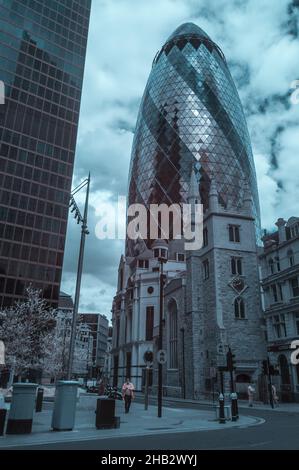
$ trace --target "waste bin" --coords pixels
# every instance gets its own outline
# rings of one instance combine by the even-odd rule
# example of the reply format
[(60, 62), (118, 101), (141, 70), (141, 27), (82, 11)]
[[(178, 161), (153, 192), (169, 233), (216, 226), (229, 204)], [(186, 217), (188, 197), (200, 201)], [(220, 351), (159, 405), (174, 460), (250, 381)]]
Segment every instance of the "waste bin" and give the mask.
[(37, 391), (36, 404), (35, 411), (37, 412), (41, 412), (42, 410), (43, 401), (44, 389), (41, 387), (39, 387)]
[(6, 433), (9, 434), (30, 434), (32, 429), (33, 416), (35, 404), (37, 384), (29, 383), (13, 383), (13, 389), (11, 405), (9, 413), (8, 418)]
[(97, 398), (96, 420), (96, 427), (97, 429), (106, 428), (111, 428), (115, 426), (115, 401), (114, 399), (104, 398), (99, 398), (98, 400)]
[(52, 416), (52, 429), (56, 431), (70, 431), (74, 428), (75, 420), (76, 407), (77, 397), (77, 392), (79, 383), (75, 381), (58, 381), (56, 386), (54, 408)]

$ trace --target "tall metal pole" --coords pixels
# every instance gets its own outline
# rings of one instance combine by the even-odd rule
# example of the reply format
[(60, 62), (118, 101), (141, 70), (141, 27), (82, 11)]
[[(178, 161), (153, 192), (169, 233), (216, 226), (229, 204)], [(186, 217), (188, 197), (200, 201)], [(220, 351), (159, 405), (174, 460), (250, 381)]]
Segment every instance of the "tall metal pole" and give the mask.
[(87, 231), (88, 205), (89, 200), (90, 180), (90, 172), (87, 181), (87, 186), (85, 204), (83, 220), (81, 230), (81, 235), (80, 248), (78, 262), (77, 274), (75, 296), (74, 307), (73, 312), (71, 334), (69, 356), (68, 368), (67, 375), (67, 379), (70, 380), (72, 376), (73, 365), (75, 344), (77, 320), (79, 304), (80, 293), (83, 264), (85, 243), (85, 239), (88, 232)]
[(269, 357), (267, 357), (267, 361), (268, 379), (268, 385), (269, 399), (272, 410), (274, 408), (273, 397), (272, 386), (272, 382), (270, 370), (270, 361)]
[[(233, 365), (232, 360), (231, 358), (231, 363), (229, 368), (230, 376), (230, 381), (231, 393), (235, 393), (235, 386), (233, 372)], [(232, 352), (230, 346), (229, 349), (228, 353), (232, 358)]]
[[(162, 326), (163, 318), (163, 262), (161, 259), (160, 264), (160, 299), (159, 332), (159, 340), (158, 344), (159, 350), (162, 350), (163, 346), (163, 324)], [(162, 371), (163, 371), (161, 362), (158, 365), (158, 417), (161, 418), (162, 416)]]
[(224, 397), (224, 381), (223, 372), (221, 369), (220, 374), (220, 381), (221, 389), (221, 393)]
[(182, 365), (183, 391), (183, 399), (187, 398), (186, 397), (186, 389), (185, 370), (185, 329), (183, 328), (181, 328), (182, 336)]
[(148, 391), (149, 385), (149, 370), (150, 370), (148, 365), (146, 366), (145, 375), (145, 400), (144, 409), (147, 410), (148, 410), (149, 396), (149, 389)]

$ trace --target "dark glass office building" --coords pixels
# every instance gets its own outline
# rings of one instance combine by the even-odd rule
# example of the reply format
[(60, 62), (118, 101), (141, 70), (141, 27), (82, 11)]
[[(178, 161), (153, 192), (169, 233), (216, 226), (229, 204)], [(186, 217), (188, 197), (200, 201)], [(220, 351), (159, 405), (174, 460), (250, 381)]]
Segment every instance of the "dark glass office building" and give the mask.
[(68, 212), (76, 142), (91, 4), (91, 0), (0, 0), (0, 79), (5, 83), (5, 104), (0, 106), (0, 309), (23, 297), (25, 287), (30, 283), (43, 290), (43, 295), (53, 306), (57, 307), (63, 260)]
[[(180, 26), (169, 38), (154, 59), (152, 69), (141, 104), (133, 143), (129, 181), (129, 204), (140, 203), (147, 206), (152, 203), (159, 204), (186, 203), (189, 187), (192, 167), (195, 168), (203, 204), (207, 207), (211, 179), (215, 180), (220, 201), (225, 206), (229, 205), (233, 207), (241, 204), (246, 184), (250, 187), (254, 203), (258, 234), (259, 228), (259, 203), (255, 171), (249, 135), (241, 103), (223, 53), (207, 34), (194, 24), (187, 23)], [(127, 255), (134, 256), (134, 243), (128, 240), (127, 247)]]

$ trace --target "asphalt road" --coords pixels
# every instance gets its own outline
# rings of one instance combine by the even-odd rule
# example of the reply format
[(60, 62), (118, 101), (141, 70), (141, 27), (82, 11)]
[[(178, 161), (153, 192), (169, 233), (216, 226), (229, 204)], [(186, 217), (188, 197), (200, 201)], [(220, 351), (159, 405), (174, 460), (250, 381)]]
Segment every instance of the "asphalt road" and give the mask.
[[(225, 429), (225, 423), (222, 430), (169, 434), (158, 434), (154, 436), (126, 437), (110, 439), (103, 439), (87, 441), (84, 440), (43, 445), (26, 446), (22, 449), (33, 450), (134, 450), (201, 450), (207, 449), (210, 450), (299, 450), (299, 413), (284, 412), (278, 411), (251, 409), (241, 408), (240, 414), (262, 417), (267, 421), (264, 424), (243, 429), (237, 428), (235, 429), (231, 428)], [(205, 409), (205, 405), (184, 405), (185, 407)], [(169, 401), (166, 406), (170, 406)]]

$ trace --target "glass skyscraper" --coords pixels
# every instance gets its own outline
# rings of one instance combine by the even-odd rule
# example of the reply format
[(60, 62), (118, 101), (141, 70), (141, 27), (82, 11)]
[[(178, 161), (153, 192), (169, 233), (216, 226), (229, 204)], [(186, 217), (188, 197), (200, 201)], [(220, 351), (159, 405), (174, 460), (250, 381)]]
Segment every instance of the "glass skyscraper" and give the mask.
[(31, 283), (42, 290), (44, 296), (53, 306), (57, 307), (64, 251), (67, 221), (77, 133), (91, 4), (91, 0), (0, 0), (0, 79), (5, 83), (5, 104), (0, 106), (0, 309), (10, 305), (15, 300), (24, 296), (24, 287)]
[[(129, 180), (129, 204), (140, 203), (145, 205), (158, 204), (186, 203), (189, 188), (191, 171), (195, 169), (203, 205), (207, 207), (211, 179), (215, 181), (219, 197), (219, 202), (226, 207), (238, 207), (242, 202), (244, 191), (248, 185), (253, 198), (257, 228), (259, 232), (259, 203), (255, 171), (249, 135), (241, 103), (223, 53), (207, 34), (194, 24), (187, 23), (180, 26), (169, 38), (154, 59), (152, 69), (141, 104), (133, 144)], [(134, 242), (127, 241), (127, 255), (134, 256)]]

